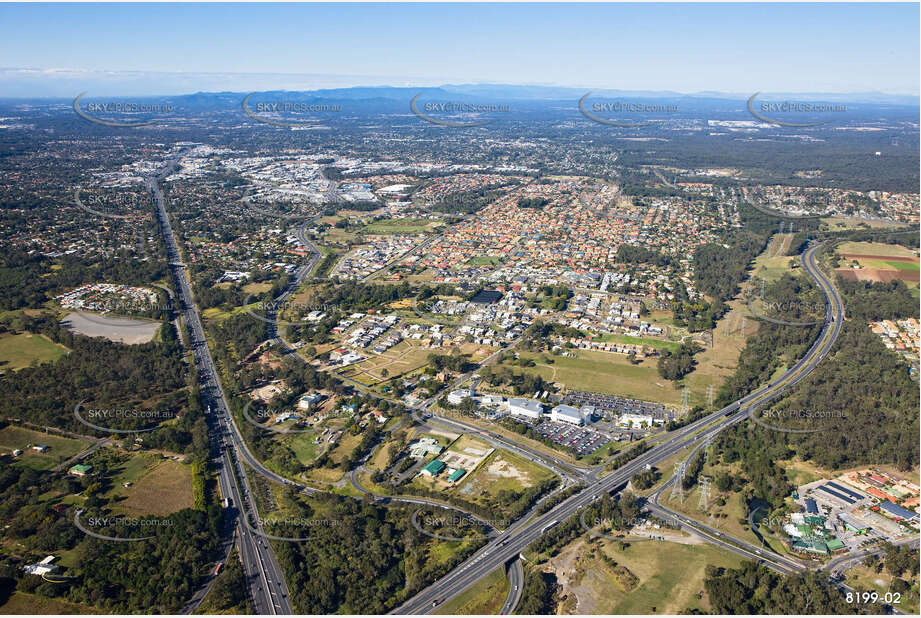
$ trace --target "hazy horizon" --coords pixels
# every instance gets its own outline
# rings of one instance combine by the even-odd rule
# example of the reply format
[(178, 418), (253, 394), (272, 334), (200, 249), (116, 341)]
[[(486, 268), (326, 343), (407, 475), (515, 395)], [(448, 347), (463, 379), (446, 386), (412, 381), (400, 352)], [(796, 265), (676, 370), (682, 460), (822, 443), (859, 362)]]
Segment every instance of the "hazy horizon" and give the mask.
[(0, 54), (6, 67), (0, 77), (0, 97), (68, 97), (88, 89), (102, 95), (185, 94), (207, 91), (307, 90), (354, 86), (428, 86), (446, 84), (512, 84), (655, 92), (881, 93), (919, 96), (919, 5), (915, 3), (779, 4), (553, 4), (382, 4), (49, 4), (0, 4)]
[[(661, 90), (572, 83), (543, 83), (483, 80), (453, 80), (429, 77), (317, 74), (158, 71), (104, 71), (56, 68), (48, 69), (12, 67), (0, 67), (0, 99), (71, 99), (84, 90), (93, 96), (136, 97), (172, 97), (206, 94), (278, 91), (299, 92), (365, 88), (433, 88), (498, 87), (627, 93), (633, 96), (715, 96), (733, 99), (750, 97), (754, 92), (708, 88), (693, 90)], [(872, 95), (882, 98), (918, 98), (920, 94), (880, 90), (823, 91), (821, 90), (767, 92), (775, 96), (804, 95), (838, 98), (851, 96)]]

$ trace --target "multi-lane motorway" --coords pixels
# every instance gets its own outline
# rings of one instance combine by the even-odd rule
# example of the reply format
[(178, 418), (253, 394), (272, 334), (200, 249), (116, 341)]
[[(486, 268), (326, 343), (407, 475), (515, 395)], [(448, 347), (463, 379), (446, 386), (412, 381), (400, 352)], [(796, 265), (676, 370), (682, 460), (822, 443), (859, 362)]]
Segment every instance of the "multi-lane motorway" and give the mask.
[(603, 494), (620, 490), (634, 474), (671, 456), (708, 439), (730, 426), (745, 419), (752, 410), (775, 398), (806, 377), (829, 352), (838, 336), (844, 316), (843, 304), (836, 290), (815, 263), (816, 252), (823, 246), (816, 243), (807, 249), (801, 257), (802, 265), (827, 296), (825, 327), (807, 354), (777, 379), (725, 407), (673, 432), (655, 447), (618, 469), (612, 474), (587, 486), (584, 490), (572, 496), (544, 515), (518, 523), (491, 541), (462, 564), (395, 610), (398, 614), (418, 614), (430, 612), (448, 599), (461, 593), (480, 579), (516, 556), (558, 522), (565, 520), (590, 504)]
[[(229, 500), (228, 514), (237, 513), (237, 543), (255, 612), (259, 614), (291, 614), (292, 610), (282, 571), (264, 534), (238, 455), (242, 440), (233, 440), (228, 445), (225, 441), (228, 424), (232, 425), (227, 399), (219, 381), (191, 289), (187, 272), (167, 215), (164, 197), (158, 183), (176, 167), (177, 160), (171, 160), (157, 175), (149, 180), (149, 186), (155, 200), (158, 220), (167, 249), (169, 265), (179, 295), (179, 309), (190, 336), (190, 342), (199, 376), (203, 403), (208, 411), (206, 419), (210, 427), (219, 483), (223, 496)], [(239, 519), (248, 516), (257, 535)], [(243, 457), (254, 459), (243, 444)]]

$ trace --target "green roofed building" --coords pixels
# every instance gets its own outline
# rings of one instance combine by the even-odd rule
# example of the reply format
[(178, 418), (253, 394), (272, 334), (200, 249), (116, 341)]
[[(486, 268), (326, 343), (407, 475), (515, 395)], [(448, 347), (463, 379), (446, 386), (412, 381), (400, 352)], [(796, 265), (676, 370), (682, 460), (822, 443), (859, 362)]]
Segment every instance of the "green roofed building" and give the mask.
[(91, 465), (82, 464), (78, 464), (73, 466), (69, 469), (69, 473), (76, 476), (84, 476), (90, 473), (92, 469)]
[(434, 459), (422, 469), (422, 473), (433, 477), (437, 477), (446, 467), (445, 463), (437, 459)]
[(845, 548), (845, 544), (837, 538), (834, 538), (827, 540), (826, 544), (829, 551), (836, 551)]
[(825, 518), (820, 516), (810, 516), (806, 515), (804, 519), (805, 523), (809, 525), (818, 525), (820, 526), (824, 524)]
[(449, 475), (448, 479), (453, 482), (458, 480), (466, 474), (466, 470), (462, 469), (456, 469), (453, 473)]
[(817, 540), (813, 540), (805, 541), (802, 540), (793, 542), (793, 547), (794, 551), (824, 555), (828, 555), (828, 547), (823, 541)]

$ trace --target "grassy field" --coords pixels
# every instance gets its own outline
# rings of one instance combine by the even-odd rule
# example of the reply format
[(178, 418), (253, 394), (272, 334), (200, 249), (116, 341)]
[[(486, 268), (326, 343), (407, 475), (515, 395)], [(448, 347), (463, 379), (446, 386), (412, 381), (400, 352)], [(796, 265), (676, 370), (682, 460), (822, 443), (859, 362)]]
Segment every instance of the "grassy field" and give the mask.
[(440, 224), (439, 222), (427, 219), (403, 218), (398, 218), (394, 219), (387, 219), (370, 223), (363, 228), (362, 232), (366, 234), (416, 234), (431, 231)]
[(798, 263), (799, 257), (784, 255), (789, 249), (794, 234), (775, 234), (764, 251), (755, 258), (751, 276), (752, 281), (763, 279), (770, 281), (776, 281), (784, 274), (793, 272), (793, 265)]
[[(48, 470), (72, 457), (90, 446), (90, 442), (37, 431), (13, 425), (10, 425), (0, 430), (0, 451), (11, 452), (15, 449), (20, 449), (24, 451), (17, 459), (17, 464), (37, 470)], [(33, 450), (28, 446), (38, 444), (45, 445), (50, 447), (46, 453), (40, 453)]]
[[(656, 358), (644, 359), (639, 365), (631, 365), (627, 357), (620, 354), (583, 350), (575, 350), (576, 357), (553, 357), (555, 362), (551, 365), (541, 364), (531, 368), (523, 368), (526, 372), (536, 373), (546, 380), (564, 383), (568, 389), (589, 391), (606, 394), (622, 395), (631, 398), (673, 405), (680, 405), (682, 392), (671, 383), (658, 375)], [(522, 352), (521, 357), (535, 359), (536, 355)], [(513, 365), (507, 365), (517, 372), (523, 370)]]
[[(850, 587), (870, 591), (876, 590), (881, 598), (881, 604), (887, 592), (891, 594), (891, 582), (893, 578), (885, 568), (879, 575), (872, 569), (861, 564), (850, 569), (845, 572), (846, 582)], [(919, 615), (919, 598), (916, 592), (910, 590), (901, 594), (898, 605), (893, 606), (908, 615)]]
[[(432, 351), (422, 348), (417, 342), (402, 341), (382, 354), (378, 355), (369, 355), (368, 359), (347, 368), (342, 374), (370, 386), (386, 380), (412, 372), (426, 365), (428, 356)], [(383, 368), (387, 370), (388, 374), (385, 378), (382, 373)]]
[(328, 229), (324, 238), (324, 242), (328, 244), (335, 244), (350, 245), (356, 240), (356, 233), (347, 231), (343, 229), (334, 227)]
[(884, 243), (856, 242), (844, 242), (836, 246), (836, 252), (840, 254), (872, 255), (898, 257), (917, 257), (908, 249), (900, 245), (895, 245)]
[(509, 583), (502, 568), (499, 568), (480, 580), (461, 594), (447, 602), (439, 609), (439, 613), (451, 615), (477, 615), (496, 614), (501, 608), (509, 592)]
[(733, 374), (737, 367), (739, 355), (746, 345), (746, 338), (757, 331), (757, 321), (746, 318), (744, 334), (742, 330), (742, 320), (744, 316), (750, 317), (750, 312), (741, 300), (734, 300), (727, 303), (730, 309), (717, 324), (713, 332), (713, 346), (707, 348), (695, 357), (697, 364), (695, 369), (684, 378), (683, 382), (690, 390), (690, 405), (707, 405), (707, 391), (709, 386), (713, 385), (714, 397), (727, 377)]
[[(697, 367), (684, 378), (683, 382), (690, 390), (690, 401), (692, 405), (707, 405), (707, 390), (712, 384), (715, 395), (726, 378), (736, 370), (740, 353), (745, 347), (747, 338), (757, 332), (758, 323), (744, 301), (738, 297), (727, 303), (730, 308), (717, 323), (712, 333), (713, 345), (695, 357), (697, 361)], [(761, 278), (771, 281), (778, 280), (783, 274), (795, 272), (790, 266), (798, 262), (796, 256), (782, 256), (787, 249), (792, 238), (792, 234), (775, 234), (765, 251), (756, 258), (750, 281), (759, 284)]]
[(493, 256), (487, 256), (477, 256), (470, 258), (467, 262), (468, 265), (475, 266), (495, 266), (501, 264), (501, 259), (497, 257)]
[(473, 499), (486, 504), (494, 502), (499, 493), (506, 490), (518, 492), (554, 477), (553, 473), (512, 453), (502, 450), (496, 450), (480, 463), (475, 472), (467, 477), (465, 482), (460, 483), (455, 491), (466, 499)]
[(682, 613), (685, 608), (709, 609), (709, 604), (696, 596), (704, 590), (705, 567), (709, 564), (725, 567), (737, 567), (741, 561), (738, 557), (707, 544), (689, 545), (667, 542), (634, 542), (621, 552), (613, 542), (606, 542), (604, 551), (616, 561), (626, 567), (639, 578), (638, 586), (618, 600), (616, 590), (611, 590), (611, 596), (601, 596), (605, 600), (616, 600), (609, 612), (615, 614), (628, 614), (652, 612), (659, 613)]
[[(620, 614), (629, 615), (685, 613), (686, 608), (705, 612), (710, 609), (704, 588), (704, 580), (708, 563), (724, 567), (737, 567), (741, 560), (732, 554), (690, 539), (685, 543), (666, 541), (658, 542), (633, 542), (621, 550), (616, 542), (597, 539), (588, 541), (583, 537), (564, 548), (558, 555), (549, 560), (549, 569), (558, 574), (558, 581), (563, 587), (561, 596), (566, 598), (557, 609), (557, 614)], [(601, 552), (617, 563), (613, 565), (602, 559)]]
[(18, 334), (7, 334), (0, 336), (0, 370), (16, 370), (30, 366), (33, 362), (37, 363), (52, 362), (60, 358), (69, 352), (69, 348), (51, 341), (45, 336), (26, 332)]
[(791, 484), (798, 486), (805, 484), (824, 478), (831, 478), (841, 474), (823, 470), (811, 462), (797, 459), (781, 461), (776, 462), (785, 472)]
[(347, 431), (344, 431), (330, 454), (330, 460), (337, 465), (358, 446), (362, 439), (362, 434), (354, 435)]
[(860, 266), (871, 269), (888, 270), (899, 270), (919, 272), (919, 262), (911, 262), (889, 261), (877, 259), (859, 258), (858, 259), (848, 258), (849, 262), (852, 260), (857, 262)]
[[(218, 307), (212, 307), (202, 310), (202, 315), (205, 319), (221, 321), (231, 316), (231, 315), (243, 312), (244, 308), (241, 306), (233, 308), (231, 311), (226, 311)], [(249, 305), (252, 311), (257, 315), (261, 315), (265, 312), (259, 307), (259, 302), (254, 302)]]
[(660, 349), (677, 350), (681, 345), (676, 342), (666, 341), (662, 339), (633, 337), (632, 336), (613, 334), (604, 334), (599, 337), (594, 339), (594, 341), (611, 342), (639, 345), (643, 345), (651, 348)]
[(46, 598), (31, 594), (15, 591), (0, 608), (0, 614), (7, 615), (55, 615), (60, 614), (64, 615), (79, 614), (104, 614), (103, 610), (87, 605), (73, 603), (63, 600)]
[(320, 452), (322, 445), (313, 443), (316, 438), (316, 432), (309, 431), (307, 432), (285, 435), (280, 435), (278, 439), (288, 446), (294, 453), (300, 463), (304, 465), (308, 465), (316, 459)]
[(252, 282), (254, 283), (249, 283), (243, 286), (243, 292), (247, 294), (260, 294), (268, 291), (272, 288), (272, 284), (268, 282), (260, 282), (262, 283)]
[(339, 482), (344, 476), (344, 471), (337, 468), (314, 468), (303, 474), (306, 478), (323, 484)]
[[(149, 453), (140, 453), (132, 456), (121, 468), (113, 480), (113, 488), (109, 494), (117, 500), (115, 510), (128, 516), (165, 515), (193, 506), (192, 469), (190, 465), (184, 464)], [(122, 487), (125, 482), (133, 483), (129, 488)]]
[[(704, 511), (698, 508), (700, 496), (699, 492), (700, 486), (696, 485), (685, 492), (683, 503), (678, 501), (676, 496), (670, 491), (662, 496), (661, 503), (671, 509), (695, 519), (741, 540), (760, 546), (760, 542), (748, 525), (743, 495), (739, 493), (721, 492), (712, 486), (708, 508)], [(721, 497), (726, 501), (723, 506), (718, 506), (717, 501)], [(706, 469), (703, 474), (711, 474)]]

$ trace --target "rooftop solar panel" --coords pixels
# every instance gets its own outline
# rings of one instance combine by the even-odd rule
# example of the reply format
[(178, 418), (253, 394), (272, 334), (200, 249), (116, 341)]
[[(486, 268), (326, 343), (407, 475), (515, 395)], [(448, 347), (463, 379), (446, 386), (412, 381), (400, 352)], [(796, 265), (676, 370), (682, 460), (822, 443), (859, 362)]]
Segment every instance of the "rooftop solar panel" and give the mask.
[(865, 496), (845, 486), (843, 486), (835, 482), (831, 481), (827, 485), (832, 487), (840, 492), (852, 497), (856, 500), (862, 500)]
[(836, 498), (844, 501), (849, 504), (852, 504), (856, 502), (855, 500), (844, 494), (836, 491), (828, 486), (829, 485), (825, 485), (818, 488), (820, 490)]

